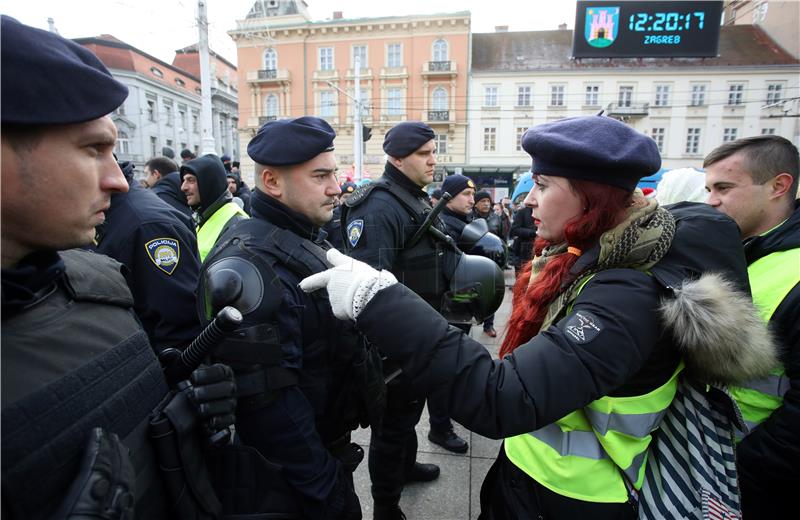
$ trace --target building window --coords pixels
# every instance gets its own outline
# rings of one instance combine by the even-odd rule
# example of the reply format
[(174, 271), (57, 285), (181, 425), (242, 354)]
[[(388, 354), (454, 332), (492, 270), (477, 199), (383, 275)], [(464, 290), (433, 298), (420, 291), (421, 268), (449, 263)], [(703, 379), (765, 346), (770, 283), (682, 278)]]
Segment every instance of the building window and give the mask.
[(448, 110), (448, 95), (446, 91), (443, 87), (438, 87), (433, 91), (432, 98), (432, 110), (439, 111)]
[(221, 118), (219, 121), (219, 139), (225, 139), (226, 136), (225, 131), (225, 127), (224, 122)]
[(519, 151), (518, 152), (523, 150), (522, 145), (522, 138), (524, 134), (527, 130), (527, 127), (516, 127), (516, 151)]
[(151, 158), (156, 156), (160, 154), (157, 153), (157, 137), (151, 135), (150, 140), (150, 156)]
[(199, 133), (200, 131), (199, 118), (199, 114), (198, 112), (193, 110), (192, 113), (192, 129), (194, 133)]
[(157, 119), (156, 101), (153, 99), (147, 99), (146, 104), (147, 102), (147, 112), (148, 120), (154, 123)]
[(620, 86), (618, 94), (618, 107), (632, 107), (633, 86)]
[(181, 151), (187, 148), (187, 143), (183, 142), (181, 142)]
[(185, 87), (185, 81), (184, 81), (180, 78), (175, 78), (175, 83), (180, 87)]
[(118, 132), (117, 141), (115, 149), (115, 153), (119, 155), (125, 155), (129, 154), (129, 138), (126, 132), (121, 131)]
[(125, 105), (124, 103), (118, 107), (115, 111), (116, 114), (119, 115), (125, 115)]
[(587, 85), (585, 88), (585, 106), (599, 106), (599, 85)]
[(331, 90), (320, 91), (320, 113), (319, 111), (321, 117), (333, 117), (335, 114), (335, 107), (336, 103), (335, 96), (335, 92)]
[(194, 145), (193, 150), (194, 155), (197, 156), (199, 155), (199, 145)]
[(656, 85), (655, 96), (655, 100), (654, 105), (661, 107), (670, 106), (670, 85), (664, 84)]
[(433, 47), (433, 61), (449, 61), (448, 50), (448, 45), (446, 41), (441, 39), (439, 39), (434, 42)]
[(551, 85), (550, 91), (551, 95), (550, 100), (550, 106), (564, 106), (565, 90), (565, 85)]
[(164, 111), (165, 124), (169, 127), (173, 126), (173, 107), (172, 102), (167, 102), (165, 101), (163, 105)]
[(705, 105), (705, 101), (706, 85), (692, 85), (691, 90), (691, 106), (701, 106)]
[(723, 142), (728, 142), (735, 141), (738, 136), (738, 128), (724, 128), (723, 133)]
[(693, 155), (699, 154), (700, 146), (700, 140), (701, 128), (688, 128), (687, 133), (686, 145), (685, 149), (685, 153)]
[(448, 153), (448, 138), (447, 134), (436, 134), (435, 138), (435, 154), (444, 154)]
[(402, 66), (402, 55), (401, 44), (397, 43), (388, 44), (387, 49), (387, 68), (397, 68)]
[(517, 101), (516, 106), (525, 107), (530, 107), (532, 104), (532, 90), (531, 86), (526, 85), (524, 86), (518, 86)]
[(354, 70), (355, 68), (356, 59), (358, 58), (361, 68), (368, 68), (367, 51), (367, 45), (354, 45), (352, 48), (352, 66)]
[(180, 105), (178, 105), (178, 111), (180, 130), (185, 130), (187, 126), (186, 123), (187, 123), (186, 116), (186, 106)]
[(741, 105), (743, 101), (743, 97), (744, 85), (740, 83), (738, 84), (732, 84), (729, 86), (728, 101), (728, 105)]
[(498, 86), (484, 86), (484, 107), (494, 107), (498, 106)]
[(334, 51), (333, 47), (322, 47), (318, 49), (319, 53), (319, 71), (329, 71), (334, 70)]
[(403, 112), (402, 107), (402, 92), (400, 88), (389, 88), (387, 91), (387, 114), (393, 116), (402, 115)]
[(771, 128), (763, 128), (761, 131), (761, 135), (775, 135), (776, 129), (773, 127), (769, 127)]
[(150, 70), (153, 75), (159, 78), (163, 78), (163, 72), (159, 69), (155, 67), (151, 67), (151, 69)]
[(167, 139), (165, 143), (166, 147), (173, 148), (173, 140), (169, 139)]
[(277, 70), (277, 52), (274, 48), (269, 48), (265, 50), (263, 57), (263, 68), (266, 70)]
[(655, 142), (657, 146), (660, 153), (663, 153), (665, 136), (665, 128), (651, 128), (651, 137)]
[(266, 100), (265, 107), (265, 114), (268, 119), (277, 119), (278, 113), (278, 97), (274, 94), (269, 94)]
[(496, 150), (496, 127), (488, 127), (484, 128), (483, 145), (483, 150), (487, 152), (492, 152)]
[(781, 99), (782, 89), (783, 85), (779, 83), (774, 83), (772, 84), (768, 84), (767, 89), (767, 93), (766, 104), (773, 104), (779, 102)]

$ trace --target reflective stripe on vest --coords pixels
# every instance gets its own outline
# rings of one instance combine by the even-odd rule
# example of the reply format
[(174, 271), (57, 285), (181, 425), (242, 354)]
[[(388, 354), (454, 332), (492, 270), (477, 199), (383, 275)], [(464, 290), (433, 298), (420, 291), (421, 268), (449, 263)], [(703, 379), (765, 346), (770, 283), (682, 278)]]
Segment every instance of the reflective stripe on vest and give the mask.
[[(668, 381), (649, 393), (637, 396), (616, 397), (604, 396), (550, 424), (532, 432), (505, 439), (504, 444), (505, 453), (514, 464), (536, 481), (558, 494), (585, 501), (607, 503), (622, 503), (629, 499), (629, 482), (637, 489), (641, 489), (647, 457), (647, 450), (652, 438), (650, 433), (657, 428), (677, 389), (677, 377), (684, 367), (681, 362)], [(591, 278), (591, 275), (579, 284), (576, 296)]]
[[(748, 272), (754, 304), (763, 320), (768, 323), (775, 311), (787, 295), (800, 281), (800, 248), (770, 254), (748, 265)], [(730, 386), (730, 392), (739, 405), (744, 419), (750, 431), (770, 416), (783, 402), (783, 396), (789, 388), (789, 381), (782, 366), (772, 371), (768, 377), (748, 382), (740, 386)]]
[(197, 231), (197, 238), (200, 262), (202, 262), (214, 246), (221, 232), (229, 220), (236, 215), (240, 215), (249, 218), (249, 216), (236, 204), (232, 202), (228, 202), (217, 210)]

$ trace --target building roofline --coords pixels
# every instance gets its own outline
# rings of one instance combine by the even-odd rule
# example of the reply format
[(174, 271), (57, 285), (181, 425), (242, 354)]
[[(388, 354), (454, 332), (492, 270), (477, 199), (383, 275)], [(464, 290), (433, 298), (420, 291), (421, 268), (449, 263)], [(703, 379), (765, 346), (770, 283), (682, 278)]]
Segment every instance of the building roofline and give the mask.
[(100, 37), (87, 37), (83, 38), (75, 38), (71, 40), (81, 45), (88, 44), (93, 44), (110, 47), (128, 50), (139, 54), (162, 65), (199, 83), (200, 79), (188, 72), (151, 55), (129, 44), (117, 39), (111, 40)]
[[(287, 29), (313, 29), (317, 27), (323, 27), (383, 23), (400, 23), (429, 20), (439, 18), (471, 18), (471, 11), (458, 11), (458, 12), (412, 15), (365, 18), (347, 18), (300, 22), (293, 22), (280, 25), (269, 23), (270, 17), (236, 20), (237, 28), (228, 31), (228, 35), (251, 32), (255, 30), (266, 29), (282, 30)], [(262, 25), (257, 25), (256, 21), (265, 21)]]

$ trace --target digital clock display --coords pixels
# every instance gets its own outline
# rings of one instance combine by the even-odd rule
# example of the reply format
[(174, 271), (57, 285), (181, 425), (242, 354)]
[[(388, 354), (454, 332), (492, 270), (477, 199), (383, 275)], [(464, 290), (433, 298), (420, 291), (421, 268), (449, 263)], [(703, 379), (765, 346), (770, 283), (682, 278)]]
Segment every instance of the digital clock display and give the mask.
[(576, 23), (573, 38), (573, 56), (577, 58), (590, 57), (693, 57), (716, 56), (718, 51), (720, 25), (723, 2), (719, 1), (627, 1), (609, 2), (593, 1), (577, 1)]

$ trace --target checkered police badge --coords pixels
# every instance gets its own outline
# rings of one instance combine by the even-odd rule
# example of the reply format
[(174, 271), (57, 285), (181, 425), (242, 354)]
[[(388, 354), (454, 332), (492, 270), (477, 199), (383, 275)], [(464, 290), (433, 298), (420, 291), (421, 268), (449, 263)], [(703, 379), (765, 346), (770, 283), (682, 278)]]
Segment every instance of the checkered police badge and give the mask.
[(180, 255), (180, 246), (178, 240), (171, 238), (157, 238), (146, 243), (145, 248), (150, 259), (159, 269), (169, 275), (173, 273), (179, 263)]

